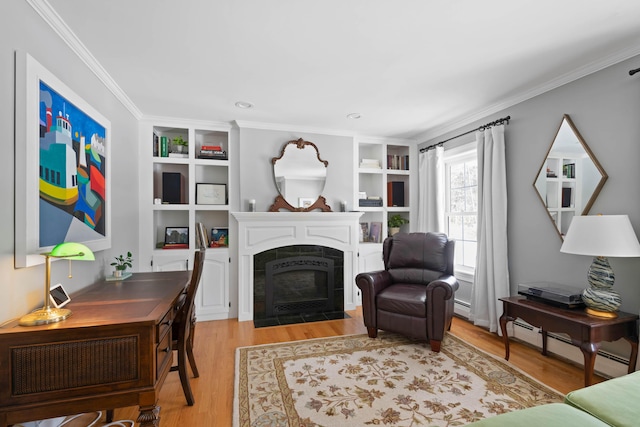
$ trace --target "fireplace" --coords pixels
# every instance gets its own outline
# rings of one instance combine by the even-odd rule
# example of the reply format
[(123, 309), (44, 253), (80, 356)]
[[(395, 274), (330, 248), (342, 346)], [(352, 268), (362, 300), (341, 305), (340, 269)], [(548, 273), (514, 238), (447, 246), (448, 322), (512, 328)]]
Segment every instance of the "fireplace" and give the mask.
[[(264, 280), (254, 275), (255, 268), (266, 270), (266, 262), (276, 259), (273, 254), (267, 260), (265, 253), (273, 249), (300, 246), (322, 247), (341, 251), (341, 270), (337, 270), (335, 256), (328, 256), (334, 263), (334, 305), (343, 304), (340, 313), (354, 309), (359, 302), (359, 295), (354, 282), (355, 273), (358, 269), (358, 251), (359, 219), (363, 212), (232, 212), (232, 216), (237, 220), (237, 228), (236, 239), (238, 255), (238, 300), (237, 313), (239, 321), (254, 320), (255, 313), (261, 313), (266, 303), (266, 293), (264, 298), (256, 298), (255, 293), (264, 292)], [(313, 313), (294, 314), (308, 318), (317, 315)], [(319, 256), (314, 254), (298, 253), (290, 256)], [(264, 267), (260, 267), (259, 263), (264, 257)], [(262, 306), (254, 308), (254, 303)], [(266, 320), (266, 307), (263, 315)]]
[(344, 312), (344, 255), (342, 251), (333, 248), (315, 245), (292, 245), (276, 248), (254, 255), (254, 323), (256, 327), (341, 318), (347, 316)]

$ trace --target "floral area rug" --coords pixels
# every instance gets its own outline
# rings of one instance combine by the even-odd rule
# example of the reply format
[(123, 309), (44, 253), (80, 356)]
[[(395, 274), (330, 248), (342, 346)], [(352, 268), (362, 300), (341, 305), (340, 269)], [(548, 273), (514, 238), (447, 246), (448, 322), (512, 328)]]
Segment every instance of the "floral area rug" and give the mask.
[(371, 339), (366, 335), (345, 336), (240, 348), (236, 350), (234, 405), (234, 427), (338, 426), (460, 426), (502, 413), (553, 402), (561, 402), (564, 396), (531, 378), (505, 361), (482, 351), (450, 334), (446, 335), (440, 353), (432, 352), (428, 344), (410, 340), (399, 335), (380, 332), (377, 339)]

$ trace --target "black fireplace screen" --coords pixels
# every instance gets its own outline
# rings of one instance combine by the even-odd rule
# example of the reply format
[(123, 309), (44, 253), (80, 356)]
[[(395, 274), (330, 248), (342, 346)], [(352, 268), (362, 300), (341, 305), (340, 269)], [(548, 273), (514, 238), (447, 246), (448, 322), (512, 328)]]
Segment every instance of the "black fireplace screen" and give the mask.
[(254, 255), (254, 319), (269, 318), (285, 315), (308, 313), (342, 312), (344, 305), (344, 280), (343, 275), (344, 256), (342, 251), (327, 247), (314, 245), (294, 245), (270, 250)]

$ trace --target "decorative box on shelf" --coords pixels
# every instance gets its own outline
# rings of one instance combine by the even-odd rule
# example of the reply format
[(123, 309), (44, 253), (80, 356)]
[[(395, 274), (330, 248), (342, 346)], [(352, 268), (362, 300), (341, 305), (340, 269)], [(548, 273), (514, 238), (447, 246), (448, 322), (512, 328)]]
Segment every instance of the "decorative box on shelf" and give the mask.
[(382, 199), (359, 199), (359, 206), (362, 207), (381, 207), (383, 206)]

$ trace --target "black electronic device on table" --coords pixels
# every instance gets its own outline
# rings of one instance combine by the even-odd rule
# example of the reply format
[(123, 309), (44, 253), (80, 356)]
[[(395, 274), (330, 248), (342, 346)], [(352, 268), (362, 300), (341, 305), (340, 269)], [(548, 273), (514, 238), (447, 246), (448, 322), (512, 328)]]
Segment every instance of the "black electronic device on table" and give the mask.
[(551, 282), (522, 283), (518, 287), (518, 294), (522, 295), (530, 299), (566, 308), (580, 308), (584, 306), (582, 298), (582, 289)]

